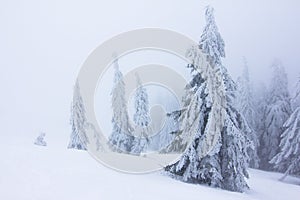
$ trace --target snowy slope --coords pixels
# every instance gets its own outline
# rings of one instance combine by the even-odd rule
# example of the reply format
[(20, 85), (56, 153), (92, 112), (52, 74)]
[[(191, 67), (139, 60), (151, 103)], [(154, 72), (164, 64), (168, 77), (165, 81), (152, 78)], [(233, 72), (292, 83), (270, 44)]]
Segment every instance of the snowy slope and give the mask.
[(120, 173), (105, 167), (94, 160), (87, 152), (81, 151), (36, 146), (32, 144), (24, 144), (20, 145), (1, 146), (4, 147), (0, 153), (2, 159), (0, 167), (1, 171), (0, 180), (0, 199), (6, 200), (15, 199), (29, 200), (68, 199), (77, 200), (86, 199), (90, 200), (95, 199), (101, 199), (105, 200), (114, 199), (120, 199), (124, 200), (131, 199), (147, 199), (151, 200), (168, 199), (178, 200), (187, 199), (240, 199), (244, 200), (249, 199), (282, 200), (296, 199), (300, 197), (300, 180), (298, 179), (289, 177), (286, 182), (278, 182), (281, 174), (264, 172), (256, 170), (250, 170), (251, 179), (249, 179), (250, 190), (243, 194), (230, 192), (199, 185), (186, 184), (172, 179), (159, 173), (136, 175)]

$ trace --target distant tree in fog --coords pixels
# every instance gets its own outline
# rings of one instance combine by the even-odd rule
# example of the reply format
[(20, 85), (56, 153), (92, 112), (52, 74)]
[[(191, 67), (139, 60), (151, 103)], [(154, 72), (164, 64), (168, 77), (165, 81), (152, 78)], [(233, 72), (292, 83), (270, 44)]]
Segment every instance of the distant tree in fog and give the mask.
[(293, 104), (294, 111), (288, 119), (283, 125), (284, 131), (281, 136), (280, 147), (280, 152), (269, 162), (274, 164), (275, 168), (280, 171), (285, 173), (284, 177), (289, 174), (296, 175), (300, 176), (300, 78), (297, 85), (297, 89), (294, 96), (292, 100)]
[(264, 118), (263, 122), (264, 124), (262, 134), (260, 140), (259, 157), (260, 155), (260, 168), (267, 170), (274, 170), (273, 165), (268, 162), (279, 152), (280, 137), (284, 130), (283, 125), (291, 114), (291, 109), (290, 98), (288, 88), (288, 80), (283, 66), (279, 61), (275, 61), (272, 66), (273, 72), (270, 87), (267, 94), (266, 99), (266, 107), (264, 113)]
[(251, 84), (246, 58), (244, 58), (244, 66), (242, 76), (238, 77), (237, 82), (237, 90), (236, 105), (239, 110), (243, 115), (248, 124), (249, 128), (252, 130), (247, 133), (249, 133), (248, 137), (250, 138), (253, 143), (254, 148), (250, 148), (249, 147), (248, 152), (250, 159), (249, 167), (258, 168), (259, 159), (257, 155), (257, 149), (259, 145), (259, 143), (255, 128), (255, 124), (256, 112), (254, 106), (253, 92), (252, 83)]
[(68, 148), (83, 150), (87, 150), (87, 143), (89, 142), (86, 134), (87, 126), (87, 121), (85, 113), (85, 109), (83, 101), (81, 96), (80, 89), (78, 81), (77, 81), (75, 86), (74, 89), (73, 100), (71, 108), (71, 116), (70, 123), (71, 121), (72, 130), (69, 143)]
[(134, 129), (130, 126), (127, 107), (127, 103), (125, 100), (125, 84), (123, 79), (123, 75), (119, 68), (118, 60), (116, 59), (114, 62), (115, 73), (114, 76), (114, 83), (111, 95), (113, 100), (111, 100), (112, 104), (113, 115), (112, 119), (113, 129), (108, 142), (112, 150), (114, 151), (126, 153), (130, 153), (133, 145), (134, 139), (133, 135), (131, 133)]
[(44, 132), (41, 132), (40, 134), (36, 139), (34, 143), (35, 145), (42, 146), (47, 146), (47, 144), (44, 139), (46, 135)]

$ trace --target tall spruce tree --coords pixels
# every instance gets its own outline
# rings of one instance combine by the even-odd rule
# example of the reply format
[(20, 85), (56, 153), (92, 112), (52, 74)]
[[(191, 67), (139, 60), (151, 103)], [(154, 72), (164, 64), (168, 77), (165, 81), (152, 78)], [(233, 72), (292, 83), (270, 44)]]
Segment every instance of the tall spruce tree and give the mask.
[(267, 98), (267, 88), (265, 84), (261, 82), (257, 87), (254, 93), (254, 104), (257, 105), (253, 108), (255, 108), (255, 116), (254, 125), (258, 140), (259, 144), (258, 143), (257, 153), (259, 156), (259, 152), (258, 152), (260, 148), (259, 145), (260, 145), (260, 141), (259, 141), (265, 129), (265, 123), (264, 123), (267, 104), (266, 100)]
[(132, 134), (133, 128), (130, 126), (129, 121), (127, 107), (127, 103), (125, 100), (125, 84), (123, 80), (123, 75), (119, 69), (118, 61), (119, 60), (115, 59), (114, 64), (115, 71), (114, 78), (114, 84), (111, 95), (112, 95), (112, 106), (113, 114), (112, 119), (113, 129), (108, 142), (112, 150), (114, 151), (126, 153), (130, 153), (133, 144), (134, 138)]
[(222, 133), (222, 144), (220, 152), (221, 171), (223, 178), (222, 184), (222, 188), (233, 191), (242, 192), (249, 187), (244, 179), (249, 177), (247, 170), (247, 167), (250, 161), (248, 153), (249, 148), (253, 148), (252, 145), (253, 143), (249, 137), (251, 131), (247, 123), (242, 115), (237, 109), (235, 104), (236, 98), (237, 89), (236, 85), (224, 66), (220, 64), (220, 67), (223, 73), (223, 78), (225, 86), (226, 94), (226, 117), (224, 127)]
[[(174, 117), (180, 121), (181, 126), (174, 141), (168, 146), (166, 151), (171, 152), (179, 152), (187, 148), (180, 160), (174, 164), (166, 167), (166, 170), (170, 172), (174, 177), (186, 182), (205, 184), (215, 187), (222, 187), (222, 180), (219, 157), (218, 156), (219, 146), (216, 145), (214, 150), (208, 155), (203, 158), (200, 156), (202, 149), (201, 145), (203, 144), (207, 126), (209, 120), (211, 108), (211, 102), (207, 93), (207, 84), (205, 80), (197, 70), (195, 70), (193, 65), (188, 65), (188, 67), (192, 69), (193, 78), (186, 87), (186, 94), (183, 100), (184, 106), (182, 110), (173, 113)], [(190, 144), (185, 140), (191, 136), (191, 133), (194, 134), (194, 138)]]
[(257, 153), (257, 149), (259, 145), (259, 141), (256, 133), (255, 126), (255, 120), (256, 114), (254, 106), (253, 92), (248, 69), (248, 65), (245, 57), (244, 59), (244, 67), (243, 71), (242, 76), (238, 77), (237, 82), (237, 93), (236, 104), (238, 108), (238, 109), (244, 117), (251, 131), (247, 132), (250, 134), (248, 136), (253, 143), (248, 149), (248, 152), (250, 159), (249, 167), (258, 168), (259, 159)]
[[(246, 135), (248, 128), (243, 118), (240, 114), (234, 107), (234, 102), (236, 87), (224, 66), (222, 66), (221, 57), (225, 57), (224, 42), (215, 23), (212, 7), (207, 7), (205, 14), (207, 23), (201, 38), (199, 46), (200, 50), (207, 55), (208, 60), (221, 72), (226, 90), (226, 113), (224, 126), (220, 133), (214, 133), (220, 136), (218, 142), (212, 150), (206, 156), (202, 157), (204, 143), (207, 136), (205, 132), (207, 125), (215, 116), (210, 116), (212, 102), (210, 98), (207, 98), (207, 81), (201, 77), (201, 74), (196, 71), (191, 82), (186, 86), (187, 94), (184, 103), (185, 107), (180, 111), (177, 112), (181, 121), (181, 129), (178, 133), (177, 139), (181, 141), (192, 133), (186, 132), (190, 130), (195, 131), (193, 140), (190, 144), (179, 161), (165, 168), (173, 176), (183, 181), (194, 183), (205, 184), (216, 187), (220, 187), (228, 190), (241, 192), (248, 187), (244, 177), (249, 177), (246, 169), (248, 160), (247, 147), (249, 140)], [(184, 143), (177, 142), (177, 148), (182, 149), (188, 143)], [(188, 66), (193, 68), (196, 66), (190, 65)]]
[(283, 125), (286, 121), (290, 115), (291, 111), (290, 99), (288, 89), (288, 81), (287, 76), (284, 69), (282, 65), (279, 61), (275, 61), (272, 66), (273, 70), (273, 73), (269, 90), (268, 92), (266, 101), (267, 105), (265, 109), (264, 118), (264, 129), (261, 136), (260, 143), (259, 153), (260, 159), (260, 168), (266, 170), (274, 170), (273, 164), (268, 162), (279, 152), (280, 136), (283, 132)]
[(87, 127), (87, 120), (85, 114), (85, 109), (81, 95), (78, 80), (74, 88), (73, 100), (71, 110), (71, 118), (70, 120), (72, 128), (72, 132), (70, 137), (70, 141), (68, 147), (69, 148), (77, 149), (82, 150), (86, 150), (87, 148), (87, 143), (89, 143), (88, 139), (86, 135)]
[(148, 142), (148, 138), (151, 133), (151, 129), (150, 124), (151, 120), (149, 110), (149, 103), (147, 91), (145, 87), (142, 84), (139, 76), (136, 73), (137, 83), (137, 89), (135, 95), (134, 101), (135, 111), (133, 120), (134, 120), (135, 125), (135, 129), (134, 134), (135, 132), (135, 137), (131, 151), (132, 154), (139, 154), (146, 151)]
[(293, 104), (293, 109), (294, 111), (288, 119), (284, 124), (284, 131), (281, 136), (280, 147), (280, 152), (269, 162), (274, 164), (274, 168), (286, 174), (281, 178), (284, 179), (288, 174), (300, 176), (300, 80), (298, 81), (296, 92), (292, 100)]
[(292, 107), (294, 110), (298, 107), (300, 106), (300, 77), (299, 75), (299, 79), (297, 83), (296, 84), (296, 88), (294, 92), (294, 95), (291, 102), (292, 103)]

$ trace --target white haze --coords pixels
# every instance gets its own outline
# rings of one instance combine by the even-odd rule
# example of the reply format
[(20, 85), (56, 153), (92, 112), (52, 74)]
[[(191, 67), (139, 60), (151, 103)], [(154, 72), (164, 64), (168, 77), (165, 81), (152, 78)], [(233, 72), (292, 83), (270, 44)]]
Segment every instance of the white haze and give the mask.
[(25, 143), (31, 143), (41, 130), (47, 133), (46, 139), (49, 145), (57, 145), (63, 148), (67, 145), (70, 131), (68, 124), (73, 85), (80, 67), (91, 51), (104, 41), (112, 36), (128, 30), (147, 27), (156, 27), (174, 30), (186, 35), (196, 40), (200, 38), (204, 25), (204, 9), (209, 3), (216, 9), (215, 15), (217, 24), (226, 44), (226, 57), (223, 61), (235, 79), (241, 72), (243, 55), (248, 59), (250, 74), (254, 80), (268, 82), (271, 70), (270, 66), (274, 58), (280, 59), (284, 65), (288, 74), (291, 89), (299, 76), (300, 50), (300, 3), (296, 0), (269, 0), (261, 1), (257, 0), (247, 1), (234, 0), (222, 1), (182, 1), (178, 0), (118, 1), (90, 1), (60, 1), (56, 0), (46, 1), (30, 0), (26, 1), (16, 0), (3, 0), (0, 4), (0, 22), (1, 26), (0, 37), (0, 89), (1, 93), (0, 114), (1, 128), (0, 139), (13, 144), (16, 138)]

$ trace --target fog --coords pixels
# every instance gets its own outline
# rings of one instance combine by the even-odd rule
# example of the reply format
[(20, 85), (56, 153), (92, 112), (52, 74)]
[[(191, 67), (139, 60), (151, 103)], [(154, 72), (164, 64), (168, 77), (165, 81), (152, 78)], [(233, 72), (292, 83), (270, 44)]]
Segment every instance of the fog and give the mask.
[(56, 144), (62, 147), (66, 146), (70, 134), (69, 119), (73, 85), (80, 67), (91, 51), (104, 41), (117, 34), (134, 29), (148, 27), (156, 27), (174, 30), (198, 41), (204, 26), (204, 10), (206, 5), (212, 5), (215, 9), (215, 16), (218, 27), (226, 46), (226, 57), (223, 62), (234, 79), (241, 73), (243, 64), (242, 56), (246, 57), (248, 61), (250, 74), (255, 82), (261, 81), (268, 83), (271, 71), (270, 66), (275, 58), (280, 59), (284, 65), (289, 78), (290, 91), (300, 75), (300, 36), (300, 3), (296, 0), (269, 0), (261, 1), (257, 0), (247, 1), (230, 0), (226, 1), (188, 1), (170, 0), (160, 1), (156, 0), (142, 1), (73, 1), (32, 1), (11, 1), (5, 0), (0, 2), (0, 22), (1, 26), (0, 37), (0, 87), (1, 93), (0, 114), (1, 128), (0, 139), (12, 142), (16, 138), (22, 138), (22, 142), (31, 143), (39, 132), (44, 130), (47, 134), (46, 138), (50, 146)]

